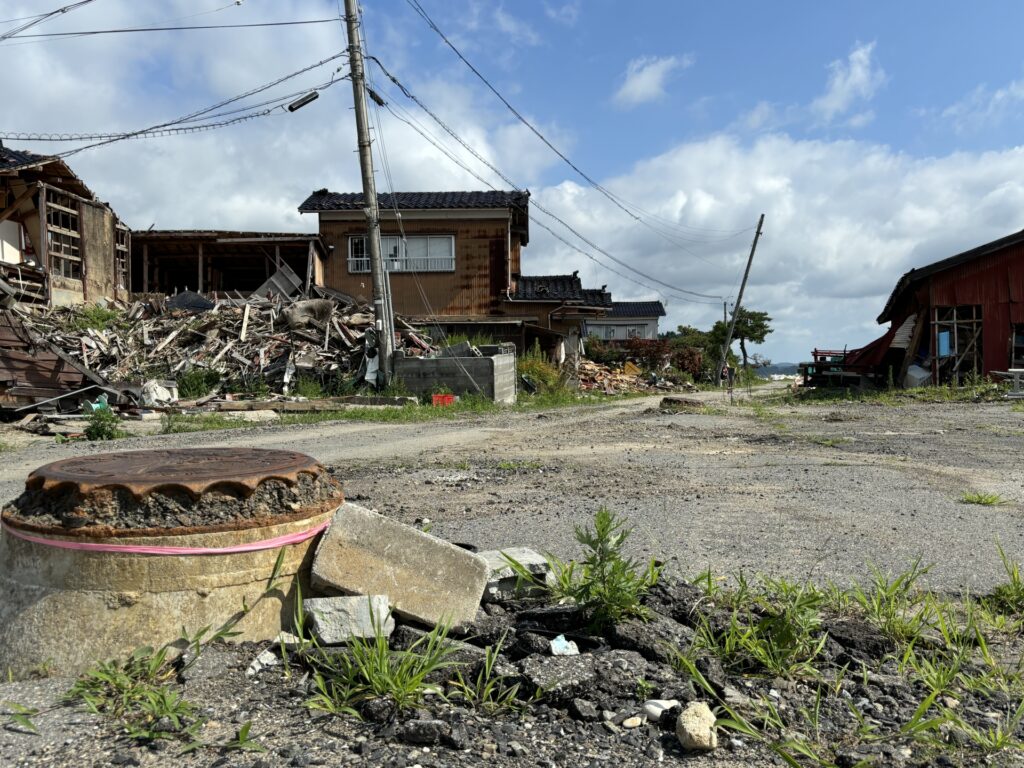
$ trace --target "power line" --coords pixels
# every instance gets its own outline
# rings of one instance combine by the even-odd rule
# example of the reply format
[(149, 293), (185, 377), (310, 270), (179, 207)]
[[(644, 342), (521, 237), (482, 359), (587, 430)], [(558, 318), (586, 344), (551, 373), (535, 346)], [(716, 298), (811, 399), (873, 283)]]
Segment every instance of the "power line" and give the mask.
[[(613, 203), (617, 207), (638, 222), (648, 227), (661, 237), (666, 237), (664, 233), (658, 230), (627, 206), (628, 201), (613, 193), (586, 173), (562, 152), (504, 97), (474, 65), (470, 62), (448, 38), (426, 12), (418, 0), (405, 0), (413, 9), (458, 57), (505, 106), (511, 113), (553, 152), (581, 177)], [(695, 257), (701, 258), (676, 242), (674, 242)], [(629, 203), (632, 208), (643, 211), (637, 205)]]
[(34, 17), (26, 17), (32, 20), (0, 35), (0, 41), (8, 39), (17, 36), (20, 32), (42, 23), (55, 16), (70, 12), (78, 8), (94, 2), (94, 0), (80, 0), (80, 1)]
[[(391, 104), (385, 103), (385, 107), (396, 119), (406, 124), (444, 155), (449, 160), (492, 190), (498, 189), (494, 184), (477, 173), (441, 143), (440, 139), (435, 136), (412, 115), (398, 105), (393, 105), (404, 113), (404, 117), (395, 112)], [(604, 269), (628, 281), (654, 292), (667, 301), (669, 297), (662, 290), (634, 278), (615, 269), (569, 240), (536, 218), (533, 211), (513, 203), (519, 210), (528, 216), (531, 222), (545, 230), (557, 240)], [(691, 303), (717, 305), (718, 301), (704, 301), (684, 296), (670, 296)], [(546, 215), (551, 215), (534, 200), (534, 206)], [(522, 191), (512, 184), (516, 191)], [(551, 217), (558, 221), (562, 221), (556, 217)]]
[[(345, 53), (338, 53), (302, 68), (270, 82), (205, 108), (166, 122), (123, 134), (119, 134), (114, 138), (109, 138), (49, 156), (45, 159), (65, 158), (83, 151), (134, 137), (140, 134), (150, 133), (185, 123), (203, 115), (207, 115), (226, 106), (267, 90), (295, 77), (343, 57)], [(38, 165), (40, 161), (36, 161), (14, 166), (9, 166), (5, 170), (14, 171)]]
[[(11, 38), (22, 40), (52, 38), (62, 38), (129, 33), (226, 29), (234, 29), (293, 26), (332, 23), (338, 19), (335, 18), (278, 22), (271, 22), (240, 24), (177, 26), (163, 26), (128, 28), (89, 30), (69, 32), (45, 33), (24, 35), (14, 34), (0, 36), (0, 40)], [(83, 2), (92, 2), (95, 0), (83, 0)]]
[[(314, 91), (318, 92), (325, 90), (334, 84), (348, 78), (347, 74), (343, 78), (334, 79), (313, 87), (304, 89), (270, 100), (233, 110), (228, 110), (203, 117), (176, 121), (175, 125), (202, 120), (210, 120), (215, 122), (205, 122), (200, 125), (177, 128), (167, 128), (148, 131), (113, 132), (103, 133), (56, 133), (34, 132), (0, 132), (0, 140), (25, 141), (49, 141), (56, 142), (115, 139), (149, 138), (153, 137), (177, 135), (208, 130), (227, 126), (272, 114), (286, 102), (298, 96)], [(258, 109), (269, 105), (276, 106), (236, 118), (220, 121), (215, 119)]]
[[(422, 109), (447, 133), (471, 153), (474, 157), (516, 190), (522, 191), (509, 176), (496, 167), (469, 144), (390, 73), (376, 57), (368, 57), (380, 67), (382, 71), (402, 92)], [(652, 282), (659, 284), (672, 291), (702, 298), (721, 300), (721, 296), (715, 296), (679, 288), (639, 270), (628, 263), (616, 257), (593, 242), (555, 214), (534, 200), (535, 207), (558, 222), (583, 242), (612, 261)]]

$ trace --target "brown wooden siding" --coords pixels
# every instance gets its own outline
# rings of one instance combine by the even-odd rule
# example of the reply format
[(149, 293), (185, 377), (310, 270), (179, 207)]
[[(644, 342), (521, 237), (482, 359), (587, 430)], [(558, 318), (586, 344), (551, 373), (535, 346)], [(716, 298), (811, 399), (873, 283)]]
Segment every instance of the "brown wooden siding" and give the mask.
[[(449, 219), (433, 221), (404, 221), (405, 235), (454, 235), (455, 272), (391, 273), (393, 310), (402, 315), (482, 316), (500, 312), (502, 297), (508, 285), (508, 267), (505, 260), (508, 243), (508, 220), (503, 219)], [(324, 266), (324, 282), (326, 286), (365, 300), (372, 298), (372, 281), (369, 273), (350, 274), (348, 270), (349, 237), (366, 234), (366, 222), (320, 219), (320, 233), (327, 245), (335, 247)], [(513, 263), (518, 265), (520, 245), (517, 237), (512, 237)], [(381, 235), (398, 235), (394, 226), (384, 222)]]

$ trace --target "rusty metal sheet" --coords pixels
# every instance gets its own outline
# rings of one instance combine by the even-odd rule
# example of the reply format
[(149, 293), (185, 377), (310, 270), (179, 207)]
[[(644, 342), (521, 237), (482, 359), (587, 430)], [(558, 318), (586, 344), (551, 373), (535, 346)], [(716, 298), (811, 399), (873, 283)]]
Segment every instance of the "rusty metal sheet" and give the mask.
[(127, 452), (116, 452), (65, 459), (42, 466), (32, 472), (26, 480), (26, 489), (47, 491), (73, 485), (83, 496), (102, 489), (125, 489), (139, 499), (156, 490), (179, 489), (198, 497), (214, 486), (228, 486), (239, 489), (248, 497), (263, 482), (273, 479), (292, 485), (296, 483), (300, 474), (318, 475), (324, 471), (323, 466), (306, 454), (290, 451), (244, 448), (201, 448), (197, 449), (161, 449)]

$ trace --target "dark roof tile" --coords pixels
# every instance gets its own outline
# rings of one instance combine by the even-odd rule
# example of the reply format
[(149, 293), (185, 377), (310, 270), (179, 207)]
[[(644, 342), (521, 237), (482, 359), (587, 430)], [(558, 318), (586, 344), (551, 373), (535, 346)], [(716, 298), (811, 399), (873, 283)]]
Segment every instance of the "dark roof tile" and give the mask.
[(571, 275), (534, 276), (519, 276), (516, 291), (512, 298), (519, 301), (557, 301), (578, 304), (583, 306), (606, 307), (612, 306), (611, 295), (605, 289), (584, 289), (576, 272)]
[(607, 317), (612, 318), (645, 318), (666, 316), (666, 311), (661, 301), (640, 301), (638, 302), (612, 302), (611, 309), (607, 312)]
[[(530, 192), (506, 191), (470, 191), (466, 192), (397, 192), (393, 195), (388, 193), (378, 193), (378, 204), (381, 209), (397, 207), (401, 210), (448, 209), (473, 209), (527, 207)], [(299, 212), (306, 212), (361, 210), (366, 206), (362, 192), (348, 193), (336, 193), (323, 189), (313, 192), (299, 207)]]
[(22, 150), (17, 150), (0, 146), (0, 170), (4, 170), (32, 163), (36, 163), (51, 160), (49, 156), (42, 155)]

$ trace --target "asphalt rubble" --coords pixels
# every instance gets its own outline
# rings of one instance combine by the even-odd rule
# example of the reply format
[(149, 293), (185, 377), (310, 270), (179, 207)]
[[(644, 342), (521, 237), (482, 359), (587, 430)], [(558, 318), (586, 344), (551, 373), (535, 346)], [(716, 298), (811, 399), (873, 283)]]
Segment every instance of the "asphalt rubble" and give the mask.
[[(314, 568), (315, 594), (307, 597), (297, 625), (271, 644), (211, 645), (197, 658), (182, 657), (177, 684), (183, 696), (200, 703), (205, 732), (231, 732), (245, 722), (261, 752), (206, 749), (184, 755), (175, 741), (138, 742), (118, 733), (117, 725), (69, 707), (57, 708), (58, 737), (33, 736), (11, 722), (0, 755), (10, 765), (153, 765), (270, 767), (324, 765), (413, 766), (486, 765), (534, 766), (783, 765), (778, 749), (797, 756), (792, 743), (815, 744), (820, 766), (947, 766), (1024, 764), (1020, 753), (1008, 749), (990, 756), (971, 745), (961, 729), (946, 725), (930, 740), (917, 739), (907, 726), (930, 691), (899, 663), (898, 646), (878, 628), (855, 616), (823, 613), (812, 667), (788, 677), (773, 676), (751, 659), (722, 658), (692, 647), (701, 631), (724, 638), (732, 623), (777, 619), (769, 602), (760, 602), (739, 620), (722, 592), (709, 591), (680, 577), (678, 563), (668, 562), (656, 584), (642, 597), (643, 615), (596, 628), (590, 614), (578, 605), (552, 603), (540, 584), (551, 578), (544, 557), (523, 548), (505, 550), (535, 575), (526, 592), (500, 552), (474, 553), (349, 503), (319, 547)], [(450, 651), (447, 665), (427, 678), (436, 689), (406, 709), (387, 696), (362, 698), (350, 714), (328, 714), (307, 706), (317, 693), (317, 672), (324, 676), (349, 649), (352, 636), (386, 636), (391, 653), (421, 652), (438, 612), (463, 613), (440, 639)], [(945, 695), (940, 703), (976, 729), (990, 728), (1021, 705), (1009, 694), (991, 690)], [(31, 705), (35, 697), (55, 694), (60, 680), (0, 685), (0, 699)], [(493, 679), (498, 693), (511, 691), (504, 706), (488, 708), (466, 696), (459, 680)], [(450, 578), (424, 597), (422, 587), (432, 576), (425, 563), (439, 558)], [(378, 569), (344, 570), (354, 550), (379, 560)], [(724, 719), (750, 723), (758, 735), (747, 733)], [(383, 584), (392, 584), (391, 594), (379, 594)]]

